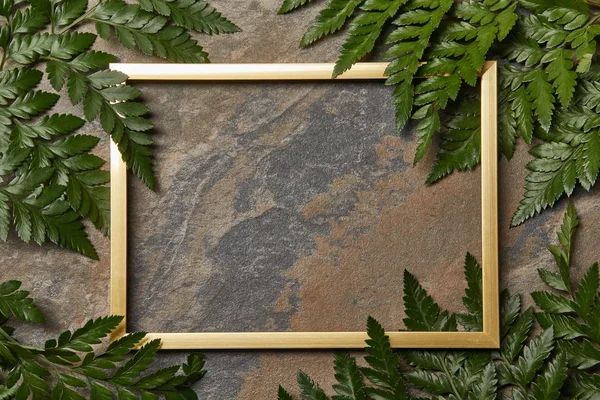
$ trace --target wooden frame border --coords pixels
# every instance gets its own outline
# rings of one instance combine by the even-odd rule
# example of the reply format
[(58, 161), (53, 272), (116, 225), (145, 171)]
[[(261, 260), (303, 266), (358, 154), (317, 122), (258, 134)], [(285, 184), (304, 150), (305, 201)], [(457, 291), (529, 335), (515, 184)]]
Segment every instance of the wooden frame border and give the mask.
[[(497, 64), (492, 61), (485, 64), (481, 77), (481, 168), (483, 312), (483, 332), (387, 332), (392, 346), (396, 348), (499, 348), (499, 330), (498, 232), (497, 217)], [(334, 64), (111, 64), (110, 69), (121, 71), (129, 76), (129, 81), (144, 80), (240, 81), (245, 80), (330, 80)], [(220, 333), (149, 333), (146, 340), (162, 338), (162, 349), (225, 349), (364, 348), (367, 332), (224, 332)], [(127, 316), (127, 170), (115, 144), (111, 142), (111, 260), (110, 313)], [(337, 79), (385, 79), (384, 73), (387, 63), (358, 63)], [(126, 334), (126, 317), (111, 338), (116, 339)]]

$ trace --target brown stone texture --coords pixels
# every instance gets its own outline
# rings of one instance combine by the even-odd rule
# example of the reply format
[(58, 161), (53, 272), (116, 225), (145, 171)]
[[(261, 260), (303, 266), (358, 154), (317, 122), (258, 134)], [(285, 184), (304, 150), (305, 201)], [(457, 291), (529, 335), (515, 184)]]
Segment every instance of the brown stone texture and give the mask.
[[(444, 308), (460, 312), (464, 281), (461, 270), (466, 251), (480, 258), (480, 170), (455, 174), (432, 186), (423, 184), (435, 157), (431, 154), (415, 167), (411, 164), (416, 146), (414, 125), (396, 136), (390, 89), (377, 82), (265, 83), (143, 83), (136, 84), (144, 93), (144, 101), (154, 111), (158, 192), (151, 192), (133, 177), (129, 184), (130, 241), (129, 280), (129, 330), (184, 332), (205, 331), (336, 331), (363, 330), (368, 314), (380, 320), (389, 331), (402, 328), (402, 273), (408, 268)], [(44, 327), (19, 326), (19, 338), (39, 344), (43, 337), (81, 325), (86, 319), (109, 313), (109, 241), (90, 228), (91, 237), (101, 257), (95, 262), (52, 246), (25, 245), (14, 238), (1, 245), (1, 280), (18, 279), (32, 292), (49, 320)], [(244, 30), (241, 34), (199, 38), (215, 62), (334, 62), (342, 35), (305, 50), (296, 46), (303, 31), (318, 9), (312, 5), (287, 17), (275, 14), (280, 0), (224, 0), (214, 4)], [(302, 368), (328, 389), (333, 381), (333, 354), (329, 351), (206, 352), (208, 376), (195, 388), (202, 399), (275, 399), (278, 383), (294, 389), (296, 371)], [(535, 268), (552, 266), (552, 257), (544, 248), (555, 239), (566, 201), (515, 229), (507, 227), (523, 193), (527, 147), (520, 142), (513, 160), (499, 162), (501, 285), (531, 302), (526, 293), (542, 287)], [(600, 219), (593, 193), (577, 192), (574, 200), (582, 221), (575, 259), (578, 274), (595, 260)], [(118, 44), (102, 42), (99, 47), (118, 54), (121, 62), (159, 61), (121, 48)], [(184, 352), (162, 352), (160, 363), (183, 361)], [(103, 135), (97, 151), (106, 158), (109, 144)], [(98, 123), (86, 125), (85, 132), (102, 135)], [(66, 113), (71, 107), (64, 101), (59, 109)]]

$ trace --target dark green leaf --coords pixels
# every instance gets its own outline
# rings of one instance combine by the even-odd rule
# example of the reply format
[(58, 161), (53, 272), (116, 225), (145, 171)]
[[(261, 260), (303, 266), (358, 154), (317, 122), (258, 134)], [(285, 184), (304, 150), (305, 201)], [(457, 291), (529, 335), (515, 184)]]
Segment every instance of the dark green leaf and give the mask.
[(346, 353), (338, 353), (335, 357), (334, 366), (335, 372), (335, 378), (337, 383), (332, 386), (337, 395), (332, 398), (334, 400), (344, 400), (349, 398), (357, 400), (365, 400), (364, 383), (355, 359)]
[(297, 378), (298, 384), (301, 392), (301, 396), (302, 400), (327, 400), (327, 397), (324, 392), (308, 375), (299, 370)]
[(44, 318), (40, 311), (29, 296), (29, 292), (23, 290), (19, 290), (21, 282), (12, 280), (0, 284), (0, 313), (5, 317), (15, 317), (25, 322), (44, 323)]

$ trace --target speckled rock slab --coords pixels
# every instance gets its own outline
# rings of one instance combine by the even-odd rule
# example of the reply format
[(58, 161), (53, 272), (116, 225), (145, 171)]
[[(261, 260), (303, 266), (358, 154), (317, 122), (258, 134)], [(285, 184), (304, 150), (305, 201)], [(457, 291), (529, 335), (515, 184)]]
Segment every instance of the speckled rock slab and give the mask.
[[(159, 192), (151, 195), (139, 182), (132, 183), (130, 199), (129, 322), (132, 330), (189, 332), (250, 331), (361, 331), (369, 314), (390, 325), (400, 321), (402, 314), (401, 294), (403, 269), (408, 268), (426, 285), (440, 279), (448, 281), (442, 298), (453, 304), (460, 299), (465, 285), (460, 278), (464, 255), (469, 249), (478, 255), (480, 244), (480, 171), (458, 175), (432, 189), (424, 185), (427, 168), (412, 168), (415, 140), (410, 131), (403, 136), (394, 136), (394, 112), (389, 89), (377, 82), (308, 83), (140, 84), (151, 109), (156, 110), (158, 159), (157, 165)], [(435, 196), (446, 187), (445, 197)]]

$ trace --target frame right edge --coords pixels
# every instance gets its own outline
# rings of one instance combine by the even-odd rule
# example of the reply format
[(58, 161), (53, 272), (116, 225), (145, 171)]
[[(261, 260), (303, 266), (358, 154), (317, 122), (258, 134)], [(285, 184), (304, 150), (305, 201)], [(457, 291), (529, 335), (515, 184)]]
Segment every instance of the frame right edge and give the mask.
[(481, 75), (481, 180), (482, 232), (482, 259), (483, 331), (497, 349), (500, 345), (499, 284), (498, 249), (498, 193), (497, 188), (498, 172), (497, 117), (497, 61), (488, 61), (485, 65)]

